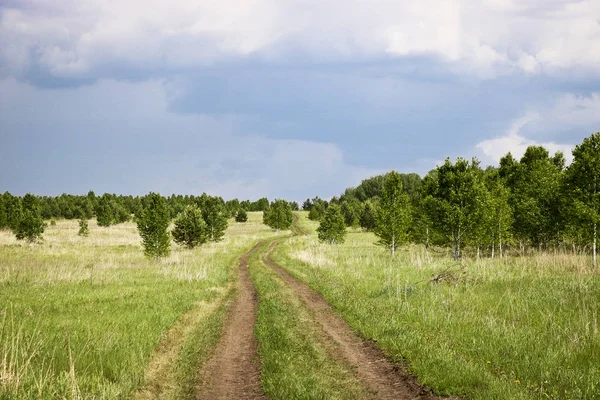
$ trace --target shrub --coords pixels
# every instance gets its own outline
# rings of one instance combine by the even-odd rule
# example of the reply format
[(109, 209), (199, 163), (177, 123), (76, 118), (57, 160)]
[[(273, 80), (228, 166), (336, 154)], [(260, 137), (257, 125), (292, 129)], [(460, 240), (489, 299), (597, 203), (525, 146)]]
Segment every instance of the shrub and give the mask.
[(88, 220), (82, 218), (78, 220), (79, 226), (78, 236), (87, 237), (89, 234)]
[(246, 210), (240, 209), (237, 213), (235, 218), (236, 222), (240, 223), (244, 223), (247, 222), (248, 218)]
[(144, 248), (144, 252), (146, 256), (157, 259), (160, 257), (168, 256), (170, 253), (170, 235), (167, 229), (170, 222), (169, 211), (165, 199), (157, 193), (150, 193), (146, 198), (146, 202), (145, 207), (137, 221), (138, 230), (142, 239), (142, 244)]
[(191, 249), (207, 241), (207, 226), (204, 220), (203, 220), (201, 211), (196, 205), (190, 205), (185, 208), (177, 217), (174, 222), (175, 227), (172, 231), (172, 235), (175, 242), (180, 245), (185, 246)]

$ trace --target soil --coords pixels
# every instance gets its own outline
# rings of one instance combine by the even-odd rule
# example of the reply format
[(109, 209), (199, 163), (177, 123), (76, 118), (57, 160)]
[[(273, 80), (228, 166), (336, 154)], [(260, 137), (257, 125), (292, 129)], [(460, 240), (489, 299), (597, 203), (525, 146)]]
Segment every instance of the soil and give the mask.
[(254, 333), (254, 328), (256, 320), (257, 294), (248, 270), (248, 259), (260, 244), (259, 242), (253, 249), (244, 254), (240, 261), (238, 273), (238, 293), (225, 326), (223, 335), (215, 350), (213, 357), (208, 361), (204, 369), (204, 387), (199, 389), (198, 399), (206, 400), (227, 399), (266, 399), (262, 393), (260, 382), (260, 366), (257, 353), (258, 346)]
[(333, 356), (344, 359), (355, 370), (358, 377), (375, 399), (437, 399), (427, 389), (419, 385), (414, 376), (409, 373), (405, 367), (392, 364), (380, 350), (370, 342), (362, 339), (354, 332), (342, 318), (334, 313), (332, 308), (321, 295), (302, 282), (293, 277), (286, 271), (271, 260), (269, 254), (279, 244), (275, 241), (264, 257), (265, 263), (277, 272), (281, 277), (295, 292), (312, 313), (316, 321), (334, 344)]

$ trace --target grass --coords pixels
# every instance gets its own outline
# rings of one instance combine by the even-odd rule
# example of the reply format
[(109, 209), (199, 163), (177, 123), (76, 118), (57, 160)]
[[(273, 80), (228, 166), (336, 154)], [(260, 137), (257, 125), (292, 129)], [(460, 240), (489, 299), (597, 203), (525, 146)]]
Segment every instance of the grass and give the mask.
[[(32, 246), (16, 242), (9, 232), (0, 231), (0, 398), (128, 398), (142, 386), (152, 386), (152, 368), (156, 369), (154, 379), (158, 376), (173, 397), (189, 392), (195, 381), (195, 373), (218, 338), (232, 288), (232, 272), (237, 265), (236, 260), (259, 239), (273, 236), (272, 232), (262, 224), (260, 213), (251, 213), (247, 224), (230, 223), (224, 242), (189, 250), (173, 246), (171, 256), (158, 262), (144, 258), (135, 225), (127, 223), (107, 228), (98, 228), (92, 221), (88, 238), (79, 238), (77, 221), (58, 221), (56, 226), (48, 226), (43, 244)], [(161, 354), (161, 348), (176, 349), (174, 354)]]
[(255, 330), (259, 345), (259, 352), (262, 362), (261, 380), (264, 392), (273, 399), (366, 399), (366, 393), (354, 376), (348, 366), (331, 356), (334, 349), (324, 343), (322, 330), (313, 319), (309, 311), (279, 276), (262, 262), (262, 258), (270, 243), (266, 243), (248, 260), (251, 276), (258, 290), (259, 302), (257, 323)]
[[(590, 269), (588, 258), (556, 253), (500, 259), (466, 260), (460, 265), (445, 257), (427, 252), (420, 246), (405, 246), (393, 262), (385, 250), (374, 245), (375, 237), (371, 234), (352, 230), (344, 245), (331, 246), (318, 243), (314, 233), (316, 224), (307, 220), (303, 214), (302, 223), (313, 235), (289, 239), (276, 249), (273, 259), (323, 294), (355, 329), (365, 337), (373, 339), (391, 358), (408, 363), (420, 382), (432, 388), (439, 394), (453, 394), (472, 399), (600, 399), (600, 339), (598, 318), (600, 313), (600, 280), (597, 272)], [(449, 272), (449, 279), (434, 283), (429, 280), (444, 271)]]

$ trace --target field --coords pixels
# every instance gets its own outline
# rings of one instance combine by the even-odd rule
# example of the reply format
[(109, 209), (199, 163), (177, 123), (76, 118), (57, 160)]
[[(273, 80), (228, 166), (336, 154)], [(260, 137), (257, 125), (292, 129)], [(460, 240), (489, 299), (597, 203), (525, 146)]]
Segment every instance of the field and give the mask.
[[(274, 253), (274, 260), (321, 293), (340, 312), (353, 328), (385, 350), (389, 357), (401, 363), (406, 361), (421, 383), (434, 389), (435, 393), (460, 395), (475, 399), (583, 399), (600, 398), (600, 334), (599, 330), (600, 298), (600, 278), (589, 266), (589, 258), (558, 254), (539, 254), (535, 256), (499, 259), (463, 260), (462, 265), (454, 262), (446, 254), (438, 255), (419, 246), (408, 246), (402, 249), (394, 260), (381, 248), (372, 244), (377, 240), (373, 234), (356, 231), (349, 234), (345, 244), (334, 246), (319, 244), (314, 235), (297, 237), (285, 242)], [(439, 276), (444, 271), (446, 278), (434, 284), (430, 278)], [(314, 230), (318, 224), (305, 219), (302, 223)]]
[(191, 390), (195, 384), (197, 366), (218, 338), (226, 304), (232, 295), (232, 272), (240, 256), (262, 238), (275, 235), (261, 221), (261, 213), (250, 213), (250, 221), (245, 224), (230, 223), (224, 242), (189, 250), (173, 245), (171, 257), (157, 262), (145, 258), (141, 250), (139, 236), (133, 222), (101, 229), (91, 222), (89, 238), (77, 237), (78, 221), (61, 221), (47, 228), (44, 244), (31, 246), (17, 242), (9, 231), (0, 231), (0, 398), (126, 398), (136, 394), (140, 398), (157, 391), (170, 393), (174, 399)]
[[(224, 241), (189, 250), (173, 245), (171, 256), (158, 262), (144, 258), (133, 222), (102, 229), (91, 222), (89, 238), (77, 237), (77, 221), (61, 221), (47, 228), (43, 245), (17, 243), (9, 232), (0, 230), (0, 398), (212, 398), (197, 388), (219, 388), (218, 376), (207, 377), (206, 365), (218, 366), (222, 337), (231, 323), (237, 297), (244, 294), (237, 271), (249, 271), (250, 296), (256, 298), (249, 333), (257, 345), (238, 357), (258, 366), (257, 390), (272, 399), (341, 399), (394, 398), (383, 380), (397, 379), (385, 368), (398, 370), (414, 398), (430, 398), (430, 394), (477, 399), (600, 399), (600, 334), (599, 329), (600, 281), (585, 257), (553, 253), (495, 259), (452, 261), (446, 252), (414, 245), (403, 247), (393, 261), (386, 250), (376, 245), (373, 234), (351, 229), (344, 245), (321, 245), (314, 234), (317, 224), (298, 212), (300, 226), (310, 234), (304, 236), (297, 225), (291, 231), (274, 231), (261, 223), (262, 213), (249, 213), (249, 223), (230, 223)], [(376, 367), (367, 357), (390, 360)], [(368, 341), (361, 344), (350, 328)], [(413, 383), (406, 371), (416, 377)]]

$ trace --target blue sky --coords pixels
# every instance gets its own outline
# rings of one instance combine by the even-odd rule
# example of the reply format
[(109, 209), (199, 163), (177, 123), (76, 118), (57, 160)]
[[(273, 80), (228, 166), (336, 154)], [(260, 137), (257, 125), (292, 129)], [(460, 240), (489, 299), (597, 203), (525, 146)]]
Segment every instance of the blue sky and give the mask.
[(600, 128), (600, 1), (534, 0), (433, 1), (335, 0), (312, 2), (303, 0), (195, 1), (123, 0), (115, 3), (98, 0), (78, 1), (0, 0), (0, 191), (46, 194), (101, 192), (140, 194), (155, 190), (164, 194), (208, 192), (230, 198), (281, 197), (298, 200), (317, 195), (328, 197), (358, 184), (363, 178), (392, 169), (423, 174), (445, 158), (477, 156), (484, 164), (494, 164), (508, 150), (519, 156), (529, 144), (544, 144), (549, 150), (569, 153), (572, 146)]

